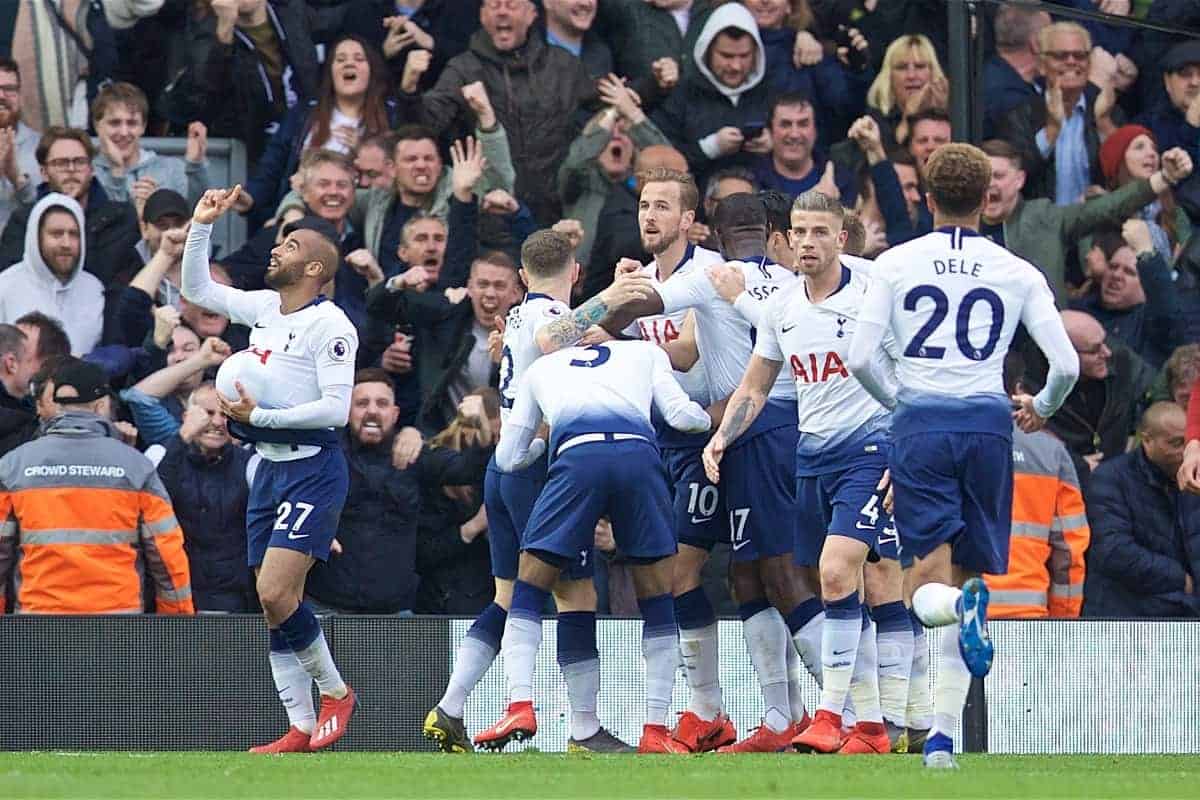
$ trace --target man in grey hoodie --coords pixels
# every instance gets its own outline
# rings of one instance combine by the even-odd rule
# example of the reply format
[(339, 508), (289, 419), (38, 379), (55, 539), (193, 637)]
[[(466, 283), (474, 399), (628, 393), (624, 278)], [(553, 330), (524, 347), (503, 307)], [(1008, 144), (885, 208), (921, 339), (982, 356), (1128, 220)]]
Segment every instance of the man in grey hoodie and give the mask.
[(749, 11), (741, 4), (727, 4), (718, 8), (709, 16), (696, 41), (693, 61), (685, 68), (684, 77), (661, 108), (652, 114), (652, 119), (673, 144), (683, 152), (699, 185), (715, 170), (731, 166), (753, 166), (757, 156), (769, 153), (771, 148), (767, 125), (769, 87), (765, 81), (765, 55), (757, 25)]
[(33, 207), (25, 233), (24, 259), (0, 274), (0, 322), (13, 323), (28, 312), (39, 311), (62, 322), (70, 340), (73, 355), (84, 356), (98, 345), (102, 334), (104, 300), (102, 284), (96, 277), (82, 270), (85, 254), (83, 210), (75, 200), (64, 194), (48, 193)]

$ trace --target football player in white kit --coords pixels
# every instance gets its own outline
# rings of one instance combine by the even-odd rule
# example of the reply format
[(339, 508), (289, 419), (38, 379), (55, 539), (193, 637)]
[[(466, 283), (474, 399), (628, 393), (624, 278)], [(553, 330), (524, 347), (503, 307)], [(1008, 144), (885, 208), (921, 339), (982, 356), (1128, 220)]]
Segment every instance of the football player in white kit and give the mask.
[[(610, 307), (649, 292), (647, 279), (628, 275), (572, 312), (567, 302), (580, 272), (568, 237), (549, 229), (528, 236), (521, 249), (521, 277), (528, 289), (523, 301), (511, 309), (504, 325), (499, 387), (502, 422), (510, 413), (525, 371), (542, 355), (576, 343), (587, 328), (606, 318)], [(496, 658), (512, 596), (522, 535), (532, 509), (546, 481), (547, 461), (543, 458), (519, 471), (502, 473), (492, 459), (484, 484), (493, 577), (496, 585), (494, 601), (481, 613), (459, 646), (446, 692), (424, 721), (423, 733), (447, 752), (462, 752), (472, 749), (462, 719), (465, 700)], [(572, 706), (572, 722), (569, 749), (596, 752), (626, 752), (632, 749), (602, 728), (595, 713), (599, 681), (599, 663), (595, 640), (595, 597), (590, 549), (565, 568), (555, 593), (558, 621), (559, 658)], [(501, 749), (518, 733), (516, 727), (494, 736), (483, 730), (474, 743), (489, 749)]]
[[(794, 558), (800, 566), (819, 566), (825, 613), (821, 645), (823, 682), (820, 707), (811, 724), (791, 742), (799, 750), (826, 753), (887, 753), (891, 747), (880, 709), (875, 633), (863, 602), (863, 568), (869, 554), (896, 560), (899, 545), (887, 514), (880, 509), (877, 491), (887, 469), (889, 413), (850, 376), (845, 366), (850, 338), (868, 281), (863, 272), (853, 272), (838, 259), (846, 237), (840, 203), (813, 190), (797, 198), (791, 216), (790, 238), (801, 279), (777, 292), (759, 307), (755, 353), (736, 393), (730, 398), (723, 423), (704, 451), (704, 464), (711, 480), (719, 480), (722, 457), (758, 415), (784, 365), (795, 384), (799, 434), (794, 460), (798, 513)], [(842, 712), (848, 692), (853, 697), (858, 720), (849, 736), (842, 736)], [(902, 626), (908, 630), (908, 617), (900, 598), (898, 568), (894, 596)]]
[[(257, 591), (270, 632), (270, 660), (273, 676), (292, 727), (276, 742), (251, 749), (260, 753), (307, 752), (331, 745), (345, 733), (357, 700), (338, 672), (315, 615), (303, 600), (304, 578), (316, 559), (327, 560), (348, 488), (348, 467), (337, 434), (348, 420), (358, 342), (355, 328), (343, 312), (320, 293), (337, 271), (340, 256), (335, 244), (313, 230), (295, 230), (272, 250), (264, 281), (274, 289), (246, 292), (215, 283), (209, 271), (211, 225), (234, 205), (242, 187), (207, 191), (196, 206), (182, 261), (182, 294), (188, 301), (251, 327), (250, 348), (227, 358), (217, 374), (217, 391), (232, 434), (254, 443), (262, 459), (250, 490), (247, 508), (248, 563), (257, 571)], [(321, 697), (320, 713), (314, 721), (311, 681), (316, 680)]]
[(673, 377), (667, 354), (646, 342), (613, 342), (563, 350), (538, 359), (523, 377), (518, 398), (502, 430), (495, 460), (507, 472), (535, 462), (546, 445), (534, 436), (544, 417), (551, 427), (549, 479), (532, 512), (524, 535), (517, 579), (502, 643), (510, 706), (494, 731), (536, 731), (532, 705), (532, 678), (542, 631), (541, 612), (562, 569), (591, 547), (595, 525), (602, 516), (609, 516), (618, 548), (633, 564), (633, 579), (643, 622), (642, 642), (646, 673), (646, 718), (639, 746), (639, 752), (685, 753), (689, 750), (671, 738), (666, 722), (679, 655), (677, 629), (671, 587), (671, 560), (676, 550), (668, 486), (651, 421), (652, 406), (673, 428), (696, 433), (710, 428), (709, 413), (687, 397)]
[[(787, 377), (774, 386), (768, 408), (735, 450), (722, 493), (728, 516), (734, 590), (766, 706), (762, 725), (745, 741), (726, 746), (737, 752), (775, 751), (787, 746), (804, 721), (802, 700), (789, 684), (797, 686), (802, 669), (789, 630), (799, 639), (819, 625), (820, 603), (793, 565), (791, 524), (796, 504), (791, 465), (796, 438), (794, 419), (795, 388)], [(692, 269), (676, 273), (656, 288), (656, 297), (626, 310), (639, 316), (694, 310), (696, 317), (696, 348), (703, 355), (711, 399), (722, 401), (734, 392), (751, 356), (754, 332), (746, 317), (719, 297), (706, 271)], [(766, 259), (766, 210), (754, 195), (733, 195), (722, 200), (714, 217), (723, 252), (744, 274), (748, 305), (755, 306), (796, 278), (789, 270)], [(656, 182), (673, 189), (691, 184), (690, 176), (664, 171), (656, 180), (645, 178), (642, 204)], [(675, 736), (693, 748), (693, 739), (704, 740), (683, 727), (683, 718)], [(699, 650), (699, 656), (715, 651), (715, 645)], [(721, 719), (699, 721), (717, 727)], [(692, 363), (676, 362), (676, 368), (689, 368)]]
[[(893, 409), (891, 466), (896, 523), (916, 560), (912, 571), (914, 611), (927, 627), (943, 627), (936, 678), (934, 726), (923, 747), (926, 767), (955, 768), (952, 738), (973, 676), (984, 677), (992, 666), (993, 646), (986, 628), (987, 589), (978, 573), (1006, 573), (1012, 509), (1012, 423), (1029, 432), (1040, 429), (1068, 395), (1078, 375), (1078, 358), (1066, 334), (1044, 275), (1034, 266), (978, 234), (980, 216), (992, 175), (988, 156), (972, 145), (952, 143), (935, 150), (926, 163), (927, 201), (934, 216), (935, 231), (888, 250), (877, 259), (850, 350), (850, 370), (883, 405)], [(1050, 362), (1046, 385), (1037, 396), (1004, 394), (1003, 363), (1018, 323), (1022, 323)], [(900, 351), (893, 384), (879, 363), (879, 346), (890, 333)]]

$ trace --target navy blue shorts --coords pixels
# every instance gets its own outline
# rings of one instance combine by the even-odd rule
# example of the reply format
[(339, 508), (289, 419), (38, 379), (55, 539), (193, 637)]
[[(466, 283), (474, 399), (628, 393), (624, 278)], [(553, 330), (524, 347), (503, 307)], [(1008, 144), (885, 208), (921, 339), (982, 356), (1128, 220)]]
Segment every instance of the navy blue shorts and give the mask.
[(904, 535), (904, 548), (917, 558), (924, 558), (945, 542), (952, 543), (954, 564), (975, 572), (1002, 574), (1007, 573), (1013, 493), (1012, 439), (992, 433), (931, 432), (895, 439), (892, 450), (891, 473), (895, 488), (894, 520)]
[(349, 478), (347, 462), (340, 447), (325, 447), (311, 457), (290, 461), (261, 460), (249, 492), (246, 521), (248, 563), (252, 568), (261, 565), (268, 547), (284, 548), (308, 554), (321, 561), (328, 560), (330, 546), (337, 533), (341, 512), (347, 496)]
[(729, 521), (729, 531), (733, 560), (739, 563), (793, 553), (797, 510), (794, 469), (798, 430), (793, 422), (787, 425), (765, 431), (746, 441), (738, 441), (733, 448), (727, 451), (721, 463), (721, 475)]
[[(507, 473), (500, 470), (493, 457), (487, 468), (484, 485), (484, 502), (488, 520), (488, 536), (493, 578), (516, 580), (518, 573), (518, 564), (522, 537), (535, 504), (546, 483), (547, 477), (547, 457), (544, 456), (523, 470)], [(563, 572), (563, 578), (570, 580), (578, 580), (592, 577), (594, 571), (590, 557), (573, 561)]]
[(673, 511), (674, 529), (678, 543), (711, 551), (714, 545), (728, 537), (728, 519), (721, 488), (708, 480), (701, 461), (702, 448), (662, 448), (662, 460), (668, 476), (669, 485), (673, 491)]
[(555, 458), (550, 467), (548, 481), (532, 511), (522, 544), (522, 550), (539, 550), (560, 556), (569, 563), (589, 564), (596, 523), (605, 515), (611, 520), (615, 542), (620, 552), (627, 557), (648, 560), (660, 559), (676, 553), (676, 542), (671, 526), (672, 510), (666, 475), (657, 447), (648, 441), (628, 440), (578, 444)]
[(897, 560), (900, 556), (900, 544), (894, 522), (882, 509), (882, 495), (876, 488), (887, 465), (882, 453), (878, 463), (861, 462), (842, 470), (814, 476), (797, 477), (798, 510), (794, 556), (796, 565), (818, 567), (826, 535), (834, 534), (862, 541), (877, 557)]

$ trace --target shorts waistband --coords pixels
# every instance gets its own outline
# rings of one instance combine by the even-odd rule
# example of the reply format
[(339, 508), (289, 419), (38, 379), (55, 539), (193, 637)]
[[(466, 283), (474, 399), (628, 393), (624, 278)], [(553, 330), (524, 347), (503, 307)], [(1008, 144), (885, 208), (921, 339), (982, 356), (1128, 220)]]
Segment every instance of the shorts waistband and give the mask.
[(561, 443), (555, 453), (556, 457), (561, 456), (563, 452), (575, 446), (588, 443), (626, 441), (633, 440), (650, 441), (647, 437), (639, 434), (623, 433), (590, 433), (573, 436)]

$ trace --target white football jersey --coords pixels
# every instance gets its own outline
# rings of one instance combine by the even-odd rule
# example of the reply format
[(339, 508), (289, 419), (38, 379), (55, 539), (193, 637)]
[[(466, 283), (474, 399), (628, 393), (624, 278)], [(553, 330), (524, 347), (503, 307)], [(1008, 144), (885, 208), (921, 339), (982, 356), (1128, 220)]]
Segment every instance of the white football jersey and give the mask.
[[(234, 382), (239, 380), (261, 409), (267, 411), (289, 409), (322, 399), (328, 386), (353, 386), (358, 339), (356, 329), (342, 310), (329, 300), (320, 297), (307, 307), (285, 315), (280, 312), (280, 295), (272, 289), (252, 292), (228, 292), (228, 310), (231, 322), (250, 326), (250, 347), (231, 356), (220, 366), (217, 377), (217, 390), (229, 398), (238, 397)], [(268, 460), (292, 460), (314, 454), (319, 449), (311, 445), (294, 445), (259, 441), (257, 451)], [(279, 427), (267, 420), (264, 427)]]
[[(658, 288), (664, 307), (664, 313), (670, 314), (690, 309), (695, 309), (698, 348), (705, 354), (711, 395), (714, 401), (727, 397), (735, 391), (747, 367), (753, 350), (754, 335), (751, 323), (728, 302), (721, 298), (703, 269), (694, 269), (674, 280), (674, 276)], [(781, 288), (797, 280), (796, 276), (785, 268), (762, 259), (754, 262), (734, 261), (730, 263), (742, 269), (745, 279), (747, 296), (760, 304)], [(791, 376), (781, 375), (769, 394), (769, 399), (790, 401), (796, 396)]]
[[(797, 451), (799, 463), (811, 462), (832, 463), (841, 460), (839, 454), (877, 437), (888, 428), (888, 411), (867, 392), (847, 368), (848, 352), (868, 282), (862, 274), (843, 266), (841, 284), (837, 291), (820, 303), (810, 302), (803, 278), (775, 294), (764, 304), (754, 352), (758, 356), (783, 363), (781, 373), (794, 381), (800, 437)], [(884, 348), (894, 352), (893, 340), (887, 335)]]
[[(662, 345), (678, 339), (689, 311), (684, 310), (638, 318), (622, 332), (627, 336), (635, 337)], [(699, 359), (688, 372), (675, 371), (675, 377), (690, 398), (705, 406), (712, 404), (704, 351), (700, 350)], [(698, 270), (702, 273), (707, 266), (724, 262), (719, 253), (690, 244), (680, 264), (664, 282), (679, 280), (682, 276)], [(641, 274), (647, 276), (656, 290), (665, 283), (659, 279), (659, 266), (655, 259), (642, 267)]]
[(913, 402), (923, 394), (965, 400), (979, 395), (1004, 398), (1003, 363), (1019, 321), (1030, 328), (1060, 317), (1044, 275), (1036, 267), (975, 232), (960, 228), (943, 228), (887, 250), (876, 259), (870, 286), (859, 321), (878, 324), (894, 336), (898, 353), (896, 368), (900, 402)]
[(543, 355), (542, 351), (535, 338), (538, 331), (547, 324), (563, 318), (570, 314), (569, 305), (544, 294), (531, 292), (526, 294), (523, 302), (512, 307), (507, 317), (503, 341), (503, 348), (499, 370), (499, 391), (501, 402), (501, 421), (506, 418), (516, 398), (521, 378), (531, 364)]
[(535, 430), (545, 417), (551, 428), (550, 453), (555, 453), (561, 443), (574, 436), (590, 433), (615, 433), (640, 435), (652, 442), (656, 439), (651, 423), (652, 405), (672, 426), (696, 432), (709, 429), (709, 417), (700, 406), (689, 399), (675, 380), (666, 353), (655, 345), (638, 341), (615, 341), (586, 347), (571, 347), (541, 357), (524, 373), (518, 397), (504, 428), (515, 426), (530, 431)]

